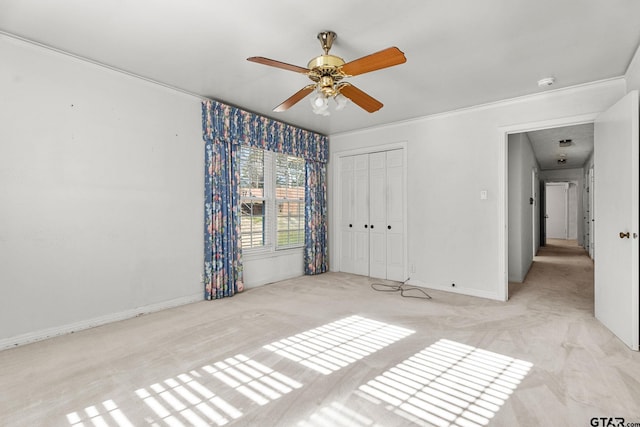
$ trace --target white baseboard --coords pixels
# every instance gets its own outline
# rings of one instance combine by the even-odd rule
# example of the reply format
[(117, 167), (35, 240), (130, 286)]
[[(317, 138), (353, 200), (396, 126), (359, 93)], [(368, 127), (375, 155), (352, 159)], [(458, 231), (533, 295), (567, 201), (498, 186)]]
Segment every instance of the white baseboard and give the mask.
[(474, 289), (458, 287), (443, 286), (427, 284), (418, 280), (411, 279), (404, 283), (410, 285), (435, 290), (455, 293), (470, 296), (501, 301), (503, 301), (500, 295), (489, 292)]
[(0, 351), (11, 348), (78, 331), (84, 330), (98, 326), (122, 320), (133, 318), (143, 314), (146, 314), (184, 305), (204, 300), (202, 292), (198, 294), (161, 302), (120, 312), (89, 319), (74, 323), (32, 332), (8, 338), (0, 339)]

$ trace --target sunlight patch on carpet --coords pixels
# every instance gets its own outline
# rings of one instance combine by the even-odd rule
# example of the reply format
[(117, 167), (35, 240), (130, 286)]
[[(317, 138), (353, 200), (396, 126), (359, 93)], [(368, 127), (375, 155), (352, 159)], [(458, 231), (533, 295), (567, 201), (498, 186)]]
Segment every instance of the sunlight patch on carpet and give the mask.
[(419, 425), (473, 427), (486, 426), (500, 408), (516, 389), (532, 367), (531, 363), (448, 340), (442, 339), (359, 387), (357, 394), (381, 405), (401, 416)]
[(354, 315), (263, 346), (268, 350), (323, 374), (328, 375), (384, 348), (393, 343), (414, 333), (415, 331)]

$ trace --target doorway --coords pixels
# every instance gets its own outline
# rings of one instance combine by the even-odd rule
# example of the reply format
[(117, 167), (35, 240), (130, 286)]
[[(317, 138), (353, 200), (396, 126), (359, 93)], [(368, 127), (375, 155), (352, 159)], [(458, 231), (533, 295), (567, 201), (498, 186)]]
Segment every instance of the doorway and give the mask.
[(546, 237), (552, 239), (559, 239), (568, 240), (569, 237), (568, 232), (569, 212), (568, 203), (568, 183), (547, 183), (545, 192), (546, 196), (546, 200), (545, 204), (546, 208), (545, 214), (546, 228)]
[[(520, 132), (530, 133), (536, 129), (555, 128), (582, 123), (594, 123), (594, 149), (589, 161), (584, 164), (580, 176), (582, 180), (589, 176), (584, 170), (594, 167), (594, 191), (593, 209), (597, 215), (595, 226), (591, 229), (598, 244), (600, 254), (613, 254), (607, 257), (595, 256), (594, 299), (595, 317), (632, 350), (638, 351), (640, 338), (640, 311), (638, 277), (638, 186), (639, 166), (638, 157), (640, 95), (638, 91), (631, 91), (603, 112), (567, 120), (560, 119), (549, 121), (540, 126), (522, 125), (502, 129), (505, 135), (503, 148), (504, 170), (500, 188), (504, 203), (504, 216), (498, 219), (505, 231), (503, 248), (508, 248), (511, 237), (507, 229), (510, 222), (509, 206), (511, 202), (508, 191), (510, 185), (507, 178), (511, 175), (509, 157), (511, 135)], [(507, 268), (510, 256), (507, 250), (500, 252), (504, 258), (501, 267)], [(505, 300), (508, 299), (509, 287), (507, 270), (505, 270)], [(566, 163), (567, 158), (559, 158), (557, 163)], [(578, 188), (587, 189), (583, 182)], [(578, 234), (583, 241), (585, 232)], [(584, 228), (585, 220), (578, 222)], [(581, 190), (580, 194), (583, 198), (585, 193)]]
[(585, 229), (588, 224), (585, 220), (592, 202), (583, 188), (588, 171), (593, 164), (593, 123), (590, 119), (577, 123), (561, 123), (546, 127), (541, 126), (507, 134), (507, 181), (506, 185), (507, 205), (507, 276), (510, 283), (523, 282), (540, 248), (548, 242), (565, 241), (588, 252), (589, 247), (585, 245)]

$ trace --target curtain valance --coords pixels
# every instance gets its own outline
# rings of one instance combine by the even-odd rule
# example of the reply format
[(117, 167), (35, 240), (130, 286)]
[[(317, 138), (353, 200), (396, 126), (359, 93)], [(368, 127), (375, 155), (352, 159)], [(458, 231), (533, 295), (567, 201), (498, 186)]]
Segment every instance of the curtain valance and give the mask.
[(233, 144), (245, 144), (262, 148), (276, 152), (290, 155), (321, 163), (328, 163), (328, 138), (323, 135), (302, 129), (253, 113), (212, 100), (202, 102), (203, 137), (206, 141), (223, 140)]

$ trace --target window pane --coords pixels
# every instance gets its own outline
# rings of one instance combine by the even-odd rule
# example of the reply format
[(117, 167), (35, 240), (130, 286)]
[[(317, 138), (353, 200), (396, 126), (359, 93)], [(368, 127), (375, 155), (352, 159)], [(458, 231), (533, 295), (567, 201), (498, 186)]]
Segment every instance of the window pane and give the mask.
[(239, 157), (240, 189), (241, 205), (241, 243), (243, 248), (248, 249), (265, 246), (265, 235), (266, 213), (264, 195), (265, 179), (264, 150), (255, 147), (241, 146), (238, 153)]
[(286, 155), (278, 154), (276, 157), (276, 178), (277, 224), (277, 247), (300, 246), (304, 244), (304, 203), (305, 191), (304, 182), (305, 176), (304, 159)]
[(277, 246), (299, 246), (304, 244), (304, 215), (303, 202), (278, 202), (277, 225)]
[(295, 199), (304, 200), (304, 159), (287, 155), (279, 154), (276, 157), (276, 199)]
[(258, 148), (242, 146), (239, 151), (240, 185), (240, 193), (241, 197), (256, 197), (260, 198), (264, 197), (264, 150)]
[(249, 200), (241, 203), (241, 238), (242, 248), (248, 249), (262, 246), (264, 245), (265, 205), (264, 201)]

